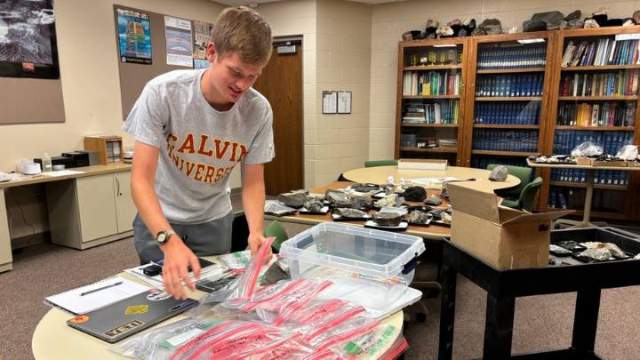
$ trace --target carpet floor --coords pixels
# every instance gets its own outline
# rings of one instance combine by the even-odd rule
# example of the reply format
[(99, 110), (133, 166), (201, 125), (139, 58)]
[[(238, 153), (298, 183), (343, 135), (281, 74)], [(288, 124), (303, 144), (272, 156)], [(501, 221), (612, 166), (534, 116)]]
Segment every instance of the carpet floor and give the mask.
[[(127, 268), (137, 265), (138, 261), (131, 238), (116, 242), (81, 251), (66, 248), (46, 243), (25, 248), (14, 257), (14, 270), (0, 274), (0, 359), (17, 360), (33, 358), (31, 347), (32, 335), (39, 321), (50, 308), (42, 302), (46, 296), (98, 280)], [(565, 348), (570, 345), (575, 299), (575, 293), (519, 298), (516, 302), (515, 324), (513, 338), (513, 353), (532, 352)], [(640, 287), (631, 287), (603, 291), (596, 346), (597, 353), (607, 359), (640, 359), (640, 343), (637, 338), (640, 333)], [(481, 358), (482, 353), (486, 292), (461, 276), (458, 281), (453, 359)], [(409, 341), (410, 348), (405, 355), (405, 359), (436, 359), (439, 321), (439, 299), (426, 299), (425, 303), (429, 311), (425, 323), (410, 322), (405, 325), (405, 335)], [(302, 225), (286, 224), (290, 236), (304, 229)]]

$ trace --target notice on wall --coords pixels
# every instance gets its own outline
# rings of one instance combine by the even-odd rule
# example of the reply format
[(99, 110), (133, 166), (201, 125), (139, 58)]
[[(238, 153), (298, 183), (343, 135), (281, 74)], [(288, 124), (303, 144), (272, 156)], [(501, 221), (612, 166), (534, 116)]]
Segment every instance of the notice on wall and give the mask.
[(335, 91), (323, 91), (322, 94), (322, 113), (325, 114), (336, 114), (337, 110), (337, 92)]
[(194, 37), (193, 52), (193, 58), (194, 68), (197, 69), (207, 68), (209, 65), (206, 52), (209, 41), (210, 43), (211, 34), (213, 30), (214, 24), (195, 20), (193, 22)]
[(166, 56), (167, 65), (172, 65), (188, 67), (193, 67), (193, 53), (192, 30), (191, 21), (174, 17), (166, 16), (164, 17), (165, 25), (165, 30), (166, 48), (167, 58)]
[(337, 113), (340, 114), (350, 114), (351, 112), (352, 92), (350, 91), (338, 91), (337, 108)]
[(149, 14), (129, 10), (117, 9), (119, 50), (121, 62), (125, 62), (145, 64), (152, 64), (152, 59), (151, 35)]

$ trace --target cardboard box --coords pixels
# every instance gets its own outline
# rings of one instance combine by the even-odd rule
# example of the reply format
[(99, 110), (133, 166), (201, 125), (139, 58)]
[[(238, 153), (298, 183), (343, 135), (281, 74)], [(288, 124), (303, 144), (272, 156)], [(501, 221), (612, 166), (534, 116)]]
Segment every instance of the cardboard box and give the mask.
[(506, 207), (499, 205), (499, 199), (493, 192), (473, 187), (473, 183), (452, 183), (447, 186), (453, 210), (451, 233), (451, 241), (464, 250), (498, 269), (511, 269), (547, 266), (549, 258), (549, 245), (551, 222), (556, 219), (574, 211), (571, 210), (549, 211), (537, 213), (531, 213)]

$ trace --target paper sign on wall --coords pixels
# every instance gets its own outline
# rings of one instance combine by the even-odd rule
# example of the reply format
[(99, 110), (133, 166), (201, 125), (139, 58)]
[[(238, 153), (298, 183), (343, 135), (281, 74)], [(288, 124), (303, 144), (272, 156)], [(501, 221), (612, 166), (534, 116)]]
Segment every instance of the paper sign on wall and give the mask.
[(167, 59), (167, 65), (173, 65), (189, 67), (193, 67), (193, 53), (192, 30), (192, 26), (189, 20), (174, 17), (164, 16)]

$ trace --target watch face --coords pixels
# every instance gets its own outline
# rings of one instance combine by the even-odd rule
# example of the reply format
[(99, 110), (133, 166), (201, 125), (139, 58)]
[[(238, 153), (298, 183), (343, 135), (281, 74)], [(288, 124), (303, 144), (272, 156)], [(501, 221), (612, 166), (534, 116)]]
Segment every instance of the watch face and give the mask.
[(166, 241), (167, 237), (167, 233), (163, 231), (158, 234), (156, 240), (161, 244), (162, 244)]

